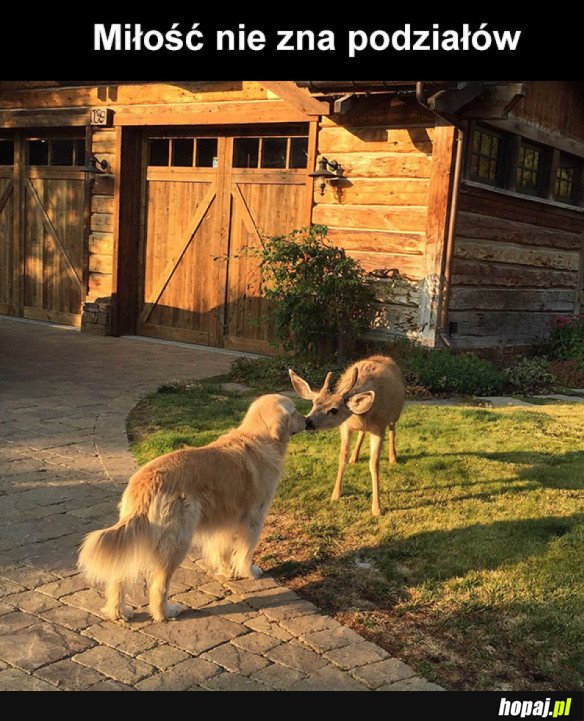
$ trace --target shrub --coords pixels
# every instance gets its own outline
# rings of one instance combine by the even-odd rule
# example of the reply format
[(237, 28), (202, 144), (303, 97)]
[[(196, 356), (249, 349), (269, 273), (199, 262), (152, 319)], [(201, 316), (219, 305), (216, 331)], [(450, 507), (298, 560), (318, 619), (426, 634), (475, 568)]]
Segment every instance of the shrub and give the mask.
[(319, 357), (343, 359), (347, 348), (370, 327), (375, 296), (366, 279), (365, 273), (355, 260), (347, 256), (344, 250), (329, 243), (326, 238), (328, 230), (325, 226), (312, 225), (283, 235), (264, 239), (259, 252), (262, 289), (265, 296), (277, 301), (273, 313), (276, 339), (286, 350), (315, 359)]
[(323, 364), (319, 361), (309, 360), (302, 360), (289, 356), (278, 356), (274, 357), (250, 358), (236, 358), (231, 365), (231, 379), (236, 382), (242, 383), (261, 391), (268, 391), (291, 390), (291, 385), (288, 371), (291, 367), (304, 378), (312, 382), (315, 386), (323, 383), (327, 372), (342, 370), (334, 364)]
[(550, 338), (551, 356), (557, 360), (575, 360), (584, 366), (584, 315), (574, 316), (560, 316), (555, 319)]
[(584, 388), (584, 366), (575, 359), (560, 361), (554, 361), (550, 363), (550, 370), (555, 376), (559, 385), (571, 388)]
[(420, 351), (401, 361), (407, 385), (422, 386), (432, 393), (436, 394), (489, 395), (500, 392), (504, 388), (505, 379), (502, 373), (490, 362), (471, 354), (456, 354), (447, 349), (441, 350)]
[(526, 358), (524, 357), (512, 366), (504, 369), (503, 373), (508, 383), (512, 390), (524, 393), (531, 393), (542, 392), (552, 389), (556, 380), (550, 369), (548, 360), (544, 358)]

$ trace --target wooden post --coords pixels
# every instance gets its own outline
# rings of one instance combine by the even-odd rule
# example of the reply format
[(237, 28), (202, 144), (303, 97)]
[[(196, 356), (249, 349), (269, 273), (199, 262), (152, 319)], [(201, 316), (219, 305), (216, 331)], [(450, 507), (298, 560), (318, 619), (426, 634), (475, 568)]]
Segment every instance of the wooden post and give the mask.
[(304, 218), (305, 216), (305, 225), (309, 226), (312, 222), (312, 211), (314, 203), (314, 185), (313, 178), (309, 177), (308, 173), (313, 172), (317, 155), (318, 131), (319, 121), (312, 121), (309, 125), (308, 148), (306, 185)]
[(230, 247), (229, 242), (231, 215), (231, 169), (233, 149), (233, 137), (224, 137), (218, 139), (218, 163), (216, 181), (216, 200), (218, 211), (216, 220), (217, 226), (215, 237), (217, 243), (216, 254), (217, 258), (215, 262), (216, 268), (213, 277), (213, 285), (217, 290), (215, 297), (215, 322), (211, 323), (210, 330), (210, 346), (223, 347), (225, 331), (229, 283), (229, 259)]
[(15, 133), (14, 144), (14, 184), (13, 195), (14, 233), (13, 243), (14, 263), (13, 261), (14, 275), (13, 288), (14, 314), (22, 317), (24, 306), (25, 280), (27, 271), (26, 262), (24, 209), (25, 189), (24, 190), (25, 146), (21, 131)]
[[(121, 194), (120, 190), (122, 166), (122, 142), (123, 132), (121, 127), (115, 127), (115, 151), (112, 169), (114, 175), (113, 216), (112, 281), (112, 306), (111, 310), (112, 316), (110, 332), (115, 335), (120, 335), (121, 315), (119, 293), (121, 265), (120, 260), (120, 228)], [(136, 184), (142, 182), (141, 178), (135, 180)], [(128, 319), (124, 318), (126, 324)], [(127, 308), (123, 309), (127, 313)]]
[(436, 125), (433, 145), (429, 192), (424, 263), (424, 274), (420, 288), (419, 339), (424, 345), (435, 346), (438, 327), (441, 298), (444, 281), (445, 246), (448, 232), (454, 173), (456, 128), (439, 120)]
[[(91, 210), (92, 192), (90, 183), (84, 177), (84, 210), (83, 237), (82, 260), (82, 282), (81, 295), (82, 313), (83, 311), (83, 304), (87, 298), (89, 279), (89, 238), (91, 230)], [(88, 124), (85, 129), (85, 161), (92, 155), (92, 127)]]

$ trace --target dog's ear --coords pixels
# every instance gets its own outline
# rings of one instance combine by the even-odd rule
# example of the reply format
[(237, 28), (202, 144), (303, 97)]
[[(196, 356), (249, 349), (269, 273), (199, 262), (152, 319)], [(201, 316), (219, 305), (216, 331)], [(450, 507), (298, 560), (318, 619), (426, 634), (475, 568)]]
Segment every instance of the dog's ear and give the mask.
[(346, 405), (353, 414), (360, 415), (366, 413), (372, 406), (375, 396), (375, 391), (365, 391), (367, 392), (358, 393), (352, 396), (346, 401)]
[(287, 440), (287, 439), (290, 434), (290, 419), (291, 417), (289, 412), (283, 405), (278, 404), (273, 416), (273, 420), (270, 426), (270, 435), (274, 440), (282, 442)]
[(293, 387), (297, 394), (303, 398), (309, 400), (313, 400), (317, 394), (312, 390), (307, 382), (299, 376), (291, 369), (289, 369), (289, 374), (291, 381)]

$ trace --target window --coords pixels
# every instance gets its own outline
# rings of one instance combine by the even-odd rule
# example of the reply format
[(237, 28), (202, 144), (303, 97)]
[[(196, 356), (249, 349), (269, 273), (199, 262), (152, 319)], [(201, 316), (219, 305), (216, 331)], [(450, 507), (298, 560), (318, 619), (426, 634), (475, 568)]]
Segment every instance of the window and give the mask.
[(237, 138), (234, 140), (233, 163), (233, 167), (238, 168), (257, 168), (259, 155), (259, 138)]
[(582, 205), (584, 198), (583, 186), (584, 178), (584, 158), (565, 153), (556, 148), (529, 140), (516, 134), (473, 123), (469, 134), (466, 148), (465, 177), (473, 181), (512, 192), (545, 199), (571, 205)]
[(516, 176), (516, 188), (519, 192), (523, 192), (533, 195), (542, 195), (544, 191), (545, 163), (547, 153), (545, 148), (522, 140), (520, 144), (518, 158)]
[(28, 163), (32, 166), (64, 166), (69, 167), (85, 165), (85, 141), (82, 139), (66, 138), (43, 138), (39, 139), (32, 139), (27, 141), (28, 149)]
[(307, 167), (308, 159), (308, 137), (241, 137), (234, 139), (233, 158), (233, 167), (238, 168), (292, 169), (303, 169)]
[(557, 201), (575, 204), (579, 202), (581, 194), (580, 190), (582, 179), (582, 165), (583, 163), (581, 159), (564, 153), (560, 153), (556, 174), (554, 186), (554, 197)]
[(13, 165), (14, 161), (14, 141), (11, 139), (4, 139), (0, 138), (0, 166), (7, 165)]
[(501, 160), (503, 145), (502, 134), (480, 127), (474, 127), (472, 137), (472, 149), (470, 167), (470, 176), (475, 179), (491, 184), (496, 184), (497, 180), (500, 175)]
[(217, 166), (217, 151), (218, 143), (217, 138), (152, 138), (149, 142), (149, 165), (161, 167), (184, 167), (213, 168)]

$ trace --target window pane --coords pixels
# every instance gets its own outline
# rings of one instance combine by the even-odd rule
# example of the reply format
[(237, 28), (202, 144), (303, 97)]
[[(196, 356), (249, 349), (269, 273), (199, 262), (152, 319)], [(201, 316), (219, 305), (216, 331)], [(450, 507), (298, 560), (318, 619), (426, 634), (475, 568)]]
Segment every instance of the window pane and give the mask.
[(58, 166), (73, 166), (73, 150), (74, 144), (72, 139), (55, 139), (51, 141), (51, 165)]
[(522, 141), (519, 151), (518, 157), (517, 176), (517, 189), (532, 194), (539, 194), (541, 188), (543, 177), (542, 159), (544, 150)]
[(472, 146), (470, 162), (470, 176), (478, 180), (486, 181), (490, 184), (497, 185), (500, 156), (502, 155), (503, 147), (500, 136), (494, 132), (481, 128), (474, 128), (472, 138)]
[(482, 134), (481, 145), (480, 150), (481, 154), (487, 156), (491, 156), (491, 137), (486, 134)]
[(557, 200), (568, 203), (578, 203), (578, 188), (581, 176), (580, 173), (583, 161), (576, 157), (561, 153), (556, 175), (554, 189), (554, 195)]
[(9, 139), (0, 139), (0, 165), (13, 165), (14, 159), (14, 142)]
[(286, 168), (287, 138), (263, 138), (262, 151), (261, 167), (266, 168)]
[(490, 179), (490, 163), (489, 159), (484, 157), (479, 157), (479, 175), (481, 178)]
[(306, 168), (308, 159), (308, 138), (291, 138), (290, 158), (289, 167), (292, 168)]
[(236, 138), (234, 141), (233, 167), (240, 168), (258, 168), (259, 143), (259, 138)]
[(153, 166), (169, 166), (169, 143), (168, 139), (154, 139), (150, 141), (150, 157), (149, 164)]
[(187, 139), (181, 138), (183, 139), (176, 139), (172, 140), (172, 158), (171, 165), (178, 167), (192, 167), (193, 163), (193, 144), (194, 142), (192, 138)]
[(473, 132), (472, 149), (473, 147), (473, 155), (477, 155), (480, 151), (481, 139), (482, 135), (480, 131), (475, 129)]
[(29, 165), (48, 165), (48, 152), (49, 144), (47, 140), (33, 140), (29, 142)]
[(75, 165), (80, 166), (85, 166), (86, 162), (85, 157), (85, 140), (81, 139), (77, 139), (75, 142)]
[(218, 142), (216, 138), (198, 138), (196, 142), (196, 167), (217, 167), (217, 152)]

